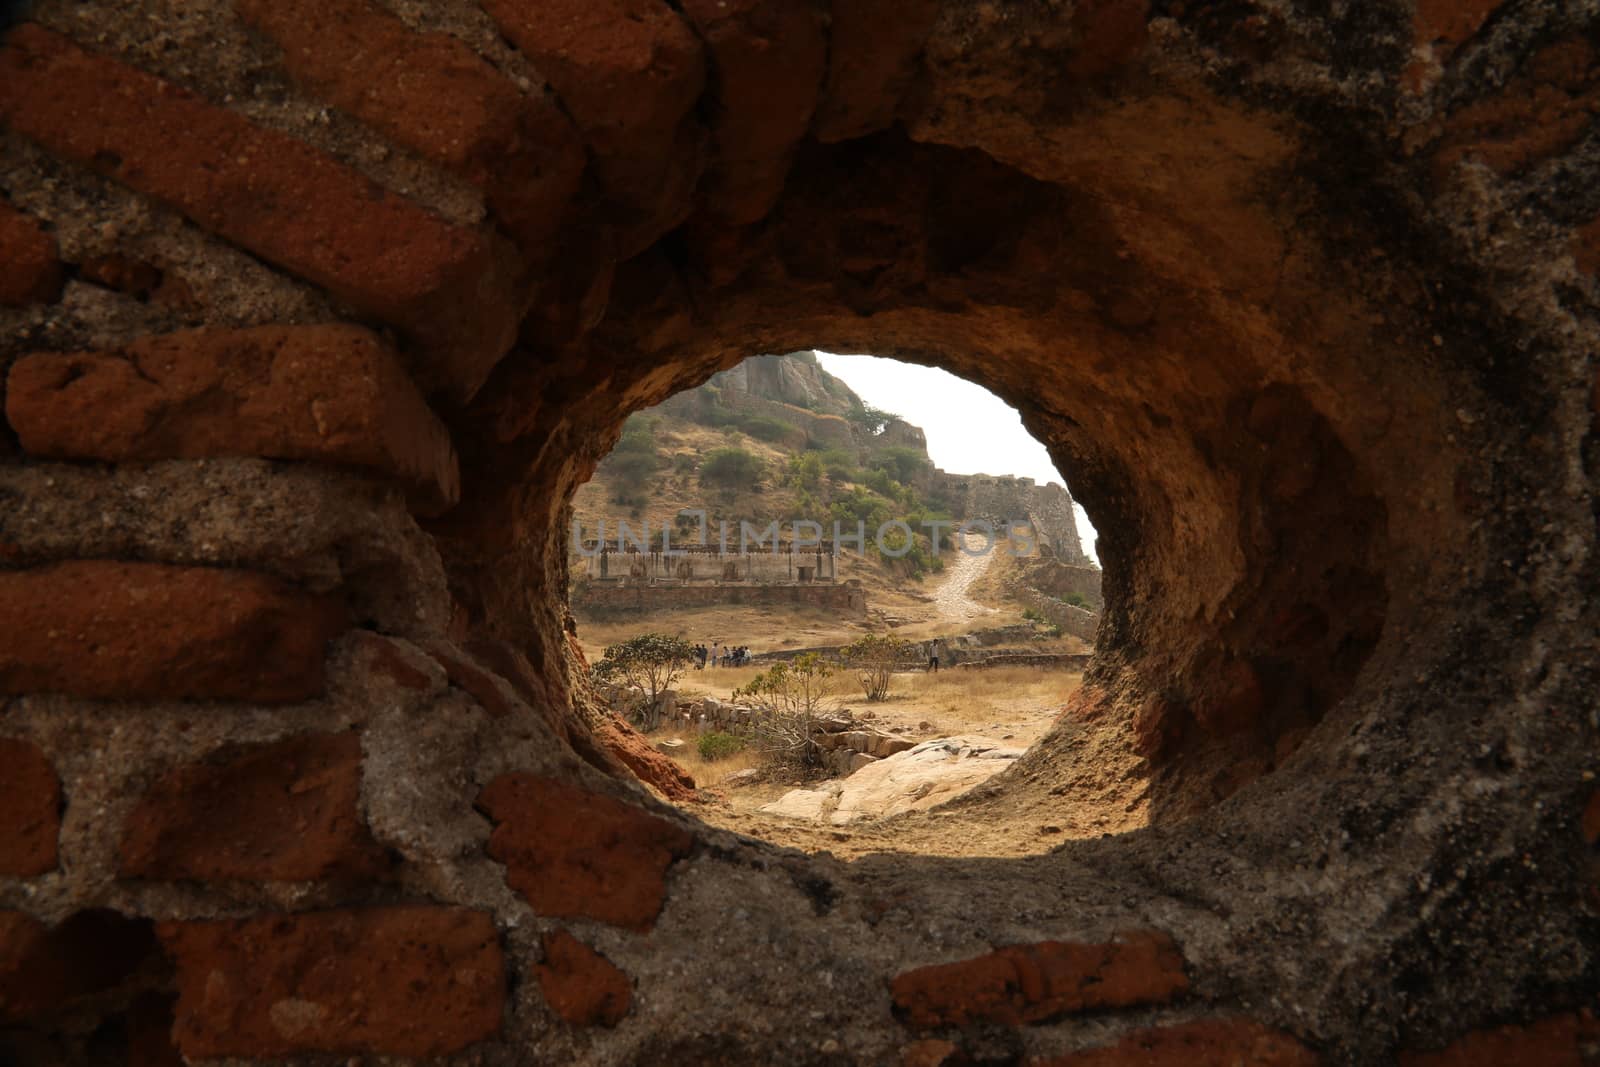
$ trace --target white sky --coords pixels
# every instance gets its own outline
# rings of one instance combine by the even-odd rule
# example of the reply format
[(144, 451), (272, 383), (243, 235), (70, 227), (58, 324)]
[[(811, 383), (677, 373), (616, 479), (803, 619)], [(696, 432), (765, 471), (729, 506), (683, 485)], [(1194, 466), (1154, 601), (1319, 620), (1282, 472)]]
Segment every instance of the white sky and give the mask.
[[(897, 414), (924, 430), (933, 464), (951, 473), (966, 474), (1015, 475), (1034, 478), (1035, 483), (1064, 482), (1043, 446), (1026, 431), (1017, 411), (986, 389), (940, 369), (871, 356), (841, 355), (817, 352), (822, 367), (845, 382), (871, 406)], [(1073, 502), (1084, 551), (1098, 563), (1094, 543), (1096, 534), (1081, 506)]]

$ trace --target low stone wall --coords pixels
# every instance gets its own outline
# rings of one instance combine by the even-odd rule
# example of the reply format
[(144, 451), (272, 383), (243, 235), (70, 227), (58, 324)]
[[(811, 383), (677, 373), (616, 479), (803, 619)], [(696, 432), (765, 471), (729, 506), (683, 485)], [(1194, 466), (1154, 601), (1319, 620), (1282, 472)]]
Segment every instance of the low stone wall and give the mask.
[(1073, 671), (1085, 670), (1092, 657), (1092, 653), (1009, 653), (1002, 651), (979, 658), (973, 658), (953, 665), (958, 669), (981, 669), (1022, 666)]
[(1075, 594), (1082, 598), (1090, 610), (1097, 613), (1104, 610), (1104, 599), (1102, 591), (1102, 573), (1098, 567), (1071, 564), (1049, 557), (1023, 559), (1022, 581), (1024, 585), (1048, 596), (1063, 599)]
[(624, 551), (611, 551), (621, 535), (609, 529), (607, 548), (590, 541), (570, 562), (574, 570), (582, 570), (591, 580), (647, 582), (733, 581), (783, 583), (829, 582), (839, 580), (839, 557), (822, 547), (796, 549), (786, 542), (777, 549), (755, 547), (749, 552), (722, 552), (717, 545), (675, 544), (670, 555), (658, 549), (641, 552), (630, 546)]
[(1060, 627), (1062, 632), (1092, 643), (1098, 630), (1099, 614), (1068, 604), (1061, 600), (1028, 589), (1019, 591), (1018, 596), (1026, 605), (1039, 612), (1044, 618)]
[(834, 610), (855, 617), (864, 617), (867, 609), (865, 590), (858, 584), (758, 585), (729, 584), (687, 585), (624, 584), (613, 585), (593, 583), (574, 590), (573, 604), (578, 611), (597, 615), (651, 612), (732, 604), (739, 605), (784, 606)]

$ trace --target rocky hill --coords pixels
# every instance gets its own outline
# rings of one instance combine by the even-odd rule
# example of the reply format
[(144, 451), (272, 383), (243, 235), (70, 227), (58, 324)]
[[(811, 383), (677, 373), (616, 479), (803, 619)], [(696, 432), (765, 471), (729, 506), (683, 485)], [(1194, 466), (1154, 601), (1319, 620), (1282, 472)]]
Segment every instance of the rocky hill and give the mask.
[[(1076, 526), (1069, 492), (1060, 483), (1035, 484), (1031, 478), (954, 474), (935, 468), (928, 454), (925, 431), (893, 414), (872, 409), (844, 382), (821, 367), (814, 352), (754, 357), (630, 420), (622, 445), (597, 475), (597, 482), (623, 480), (638, 491), (613, 492), (611, 503), (637, 505), (641, 513), (653, 513), (675, 485), (670, 475), (649, 479), (646, 463), (628, 458), (631, 449), (643, 451), (642, 437), (683, 430), (682, 424), (723, 432), (730, 440), (720, 447), (766, 453), (765, 479), (750, 479), (750, 489), (767, 480), (769, 489), (806, 488), (804, 471), (789, 472), (789, 465), (811, 452), (822, 465), (826, 480), (810, 487), (809, 499), (767, 501), (767, 512), (775, 504), (824, 505), (793, 514), (826, 522), (836, 491), (863, 487), (883, 498), (892, 517), (899, 517), (892, 504), (909, 505), (905, 489), (912, 490), (926, 515), (961, 520), (1030, 522), (1045, 553), (1069, 565), (1089, 566)], [(579, 518), (598, 518), (603, 511), (590, 494), (578, 504)], [(673, 471), (686, 474), (691, 458), (672, 456)]]

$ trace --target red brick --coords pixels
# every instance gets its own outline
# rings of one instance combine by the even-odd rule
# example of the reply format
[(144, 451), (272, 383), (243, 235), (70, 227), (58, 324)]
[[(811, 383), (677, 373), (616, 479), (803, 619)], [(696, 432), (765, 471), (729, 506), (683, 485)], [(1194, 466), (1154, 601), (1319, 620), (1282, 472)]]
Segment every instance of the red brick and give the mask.
[(473, 697), (491, 716), (502, 717), (514, 714), (519, 704), (518, 696), (509, 681), (486, 670), (469, 655), (443, 641), (427, 641), (425, 645), (426, 651), (446, 672), (449, 682)]
[(1509, 1025), (1470, 1033), (1442, 1050), (1422, 1052), (1402, 1052), (1399, 1058), (1401, 1067), (1535, 1067), (1593, 1067), (1600, 1062), (1600, 1021), (1588, 1010), (1554, 1016), (1526, 1025)]
[(152, 295), (161, 285), (164, 273), (152, 264), (114, 253), (89, 257), (78, 264), (77, 278), (84, 281), (143, 299)]
[(1600, 219), (1596, 219), (1579, 229), (1574, 236), (1573, 249), (1576, 263), (1579, 270), (1589, 274), (1600, 274)]
[(769, 213), (782, 191), (794, 150), (810, 124), (827, 64), (828, 46), (820, 10), (811, 4), (792, 0), (682, 0), (683, 14), (693, 23), (709, 51), (719, 105), (710, 121), (716, 155), (698, 194), (714, 215), (737, 224), (754, 223)]
[(381, 338), (351, 324), (195, 330), (141, 338), (121, 348), (101, 352), (26, 355), (12, 366), (6, 386), (6, 414), (26, 451), (39, 456), (124, 461), (240, 455), (346, 464), (374, 470), (405, 485), (416, 510), (435, 515), (459, 500), (459, 465), (448, 433)]
[(33, 743), (15, 739), (0, 739), (0, 875), (27, 877), (43, 874), (56, 868), (61, 804), (60, 780), (46, 755)]
[(1052, 942), (1005, 947), (972, 959), (915, 969), (896, 976), (890, 985), (896, 1012), (911, 1026), (925, 1028), (987, 1022), (1015, 1025), (1043, 1022), (1070, 1012), (1168, 1002), (1188, 989), (1182, 956), (1168, 936), (1158, 931), (1137, 930), (1119, 934), (1105, 944)]
[(372, 838), (360, 812), (362, 747), (356, 732), (309, 734), (271, 743), (223, 748), (202, 762), (178, 768), (156, 783), (127, 817), (120, 849), (120, 872), (123, 876), (170, 880), (317, 880), (373, 876), (388, 867), (384, 851)]
[(0, 573), (0, 693), (47, 691), (103, 699), (209, 699), (277, 703), (305, 700), (323, 692), (325, 643), (343, 629), (346, 611), (334, 597), (307, 594), (269, 576), (243, 571), (89, 559)]
[(1317, 1067), (1320, 1057), (1291, 1036), (1245, 1019), (1211, 1019), (1189, 1023), (1149, 1029), (1129, 1034), (1114, 1045), (1030, 1061), (1030, 1067), (1236, 1067)]
[(1416, 0), (1413, 28), (1417, 46), (1442, 45), (1447, 53), (1473, 36), (1504, 0)]
[(421, 652), (398, 644), (394, 640), (363, 629), (352, 634), (359, 658), (368, 670), (381, 673), (403, 688), (418, 692), (431, 693), (442, 687), (434, 675), (429, 673)]
[(55, 32), (27, 23), (11, 31), (0, 54), (0, 123), (41, 144), (48, 151), (101, 173), (180, 211), (198, 224), (291, 273), (325, 288), (354, 308), (405, 328), (426, 351), (418, 375), (426, 386), (470, 396), (512, 344), (524, 299), (513, 252), (483, 234), (448, 222), (419, 204), (382, 188), (333, 158), (285, 134), (263, 128), (146, 72), (85, 50)]
[(587, 158), (572, 123), (547, 98), (525, 94), (458, 39), (441, 33), (418, 33), (370, 0), (244, 0), (236, 5), (243, 18), (282, 47), (284, 63), (292, 79), (310, 93), (361, 120), (394, 141), (468, 178), (489, 193), (490, 206), (525, 248), (553, 239), (579, 184)]
[(95, 909), (77, 912), (52, 929), (19, 911), (0, 911), (0, 1021), (30, 1020), (65, 1007), (78, 998), (115, 987), (140, 967), (157, 949), (150, 922), (128, 918), (110, 910)]
[(667, 872), (672, 863), (689, 852), (693, 839), (687, 831), (668, 821), (623, 802), (553, 779), (522, 772), (497, 777), (479, 796), (478, 805), (497, 825), (489, 841), (489, 854), (507, 867), (507, 884), (522, 894), (542, 916), (592, 919), (642, 931), (651, 929), (665, 901)]
[(888, 128), (895, 120), (899, 102), (913, 81), (923, 46), (939, 13), (939, 5), (932, 0), (855, 0), (833, 7), (829, 32), (829, 65), (824, 89), (814, 119), (814, 133), (822, 142), (834, 142), (862, 136)]
[(653, 214), (664, 185), (670, 184), (673, 165), (685, 155), (682, 128), (705, 83), (705, 62), (699, 42), (683, 18), (665, 0), (548, 0), (535, 6), (516, 0), (484, 0), (483, 6), (517, 48), (527, 54), (551, 84), (595, 155), (594, 166), (607, 192), (640, 210)]
[(162, 923), (157, 930), (176, 966), (178, 993), (175, 1032), (178, 1047), (189, 1060), (229, 1056), (274, 1057), (313, 1052), (423, 1057), (447, 1055), (500, 1032), (505, 994), (504, 959), (493, 921), (487, 913), (464, 909), (415, 906), (264, 916), (239, 920)]
[(923, 1039), (909, 1044), (901, 1050), (900, 1067), (944, 1067), (949, 1064), (958, 1064), (966, 1062), (957, 1045), (950, 1041), (937, 1039)]
[(539, 984), (547, 1002), (562, 1019), (576, 1026), (614, 1026), (626, 1016), (631, 1006), (632, 986), (628, 976), (603, 956), (565, 931), (556, 931), (543, 936), (544, 961), (536, 967)]
[(1421, 92), (1442, 64), (1448, 61), (1458, 47), (1474, 36), (1503, 0), (1416, 0), (1413, 25), (1415, 56), (1402, 73), (1402, 84), (1411, 93)]
[(63, 280), (62, 268), (58, 258), (56, 240), (31, 219), (0, 199), (0, 306), (17, 306), (53, 302), (59, 297)]

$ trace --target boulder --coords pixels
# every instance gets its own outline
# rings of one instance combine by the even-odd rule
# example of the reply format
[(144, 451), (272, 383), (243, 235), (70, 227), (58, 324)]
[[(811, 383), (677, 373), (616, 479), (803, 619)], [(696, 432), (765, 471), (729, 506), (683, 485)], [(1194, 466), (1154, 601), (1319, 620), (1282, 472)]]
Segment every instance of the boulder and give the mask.
[(901, 752), (908, 751), (916, 746), (916, 742), (906, 738), (889, 735), (877, 735), (872, 750), (872, 755), (882, 758), (895, 755)]
[(841, 788), (838, 782), (830, 782), (817, 789), (793, 789), (776, 800), (758, 809), (765, 814), (814, 822), (823, 822), (831, 812), (839, 797)]
[(841, 744), (856, 752), (868, 752), (874, 735), (865, 731), (853, 730), (840, 735)]
[(673, 738), (656, 741), (654, 746), (658, 751), (670, 756), (677, 756), (683, 754), (687, 747), (681, 739)]

